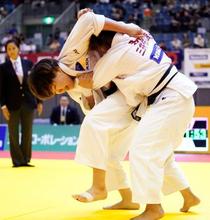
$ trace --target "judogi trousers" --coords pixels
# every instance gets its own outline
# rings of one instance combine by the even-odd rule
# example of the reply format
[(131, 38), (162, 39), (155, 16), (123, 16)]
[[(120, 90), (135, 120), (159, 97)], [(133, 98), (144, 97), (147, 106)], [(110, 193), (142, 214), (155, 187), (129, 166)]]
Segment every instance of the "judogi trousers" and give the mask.
[(155, 103), (147, 108), (146, 112), (139, 123), (132, 141), (130, 149), (130, 154), (131, 180), (133, 192), (133, 200), (142, 204), (157, 204), (161, 203), (161, 189), (165, 195), (171, 193), (190, 187), (183, 174), (175, 162), (173, 153), (174, 149), (181, 144), (184, 134), (191, 120), (194, 113), (194, 101), (192, 97), (187, 99), (177, 92), (177, 91), (167, 88), (157, 97)]
[(91, 167), (101, 169), (106, 171), (106, 186), (108, 191), (118, 189), (128, 188), (129, 186), (126, 175), (122, 167), (121, 162), (125, 157), (128, 151), (132, 139), (133, 133), (137, 124), (131, 117), (131, 113), (133, 109), (126, 104), (124, 97), (120, 92), (116, 92), (105, 99), (94, 107), (85, 117), (81, 126), (80, 133), (78, 141), (76, 153), (75, 160), (80, 163)]
[(154, 104), (148, 107), (145, 114), (139, 123), (133, 120), (131, 116), (132, 108), (127, 105), (123, 96), (120, 92), (116, 92), (93, 108), (89, 114), (85, 118), (81, 127), (76, 156), (76, 161), (91, 167), (102, 169), (107, 171), (106, 181), (108, 190), (127, 188), (128, 184), (126, 176), (120, 164), (130, 147), (130, 156), (132, 189), (134, 201), (141, 203), (160, 203), (160, 194), (161, 190), (166, 194), (181, 190), (188, 187), (189, 185), (182, 172), (173, 159), (173, 151), (180, 143), (187, 126), (191, 119), (194, 111), (194, 103), (192, 98), (186, 99), (176, 91), (169, 89), (165, 89), (157, 98)]

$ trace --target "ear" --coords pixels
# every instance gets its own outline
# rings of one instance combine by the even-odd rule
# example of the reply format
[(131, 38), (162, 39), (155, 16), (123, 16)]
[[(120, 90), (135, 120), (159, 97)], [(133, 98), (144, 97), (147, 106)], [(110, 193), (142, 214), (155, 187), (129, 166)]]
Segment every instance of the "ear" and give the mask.
[(50, 90), (54, 93), (52, 94), (56, 94), (56, 83), (53, 81), (53, 82), (50, 86)]

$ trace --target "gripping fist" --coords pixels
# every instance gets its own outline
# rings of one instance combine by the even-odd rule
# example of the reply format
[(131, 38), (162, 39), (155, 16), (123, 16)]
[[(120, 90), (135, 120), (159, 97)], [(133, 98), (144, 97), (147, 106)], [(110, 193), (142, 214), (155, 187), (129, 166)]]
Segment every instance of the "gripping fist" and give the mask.
[(142, 29), (137, 25), (133, 24), (126, 24), (127, 26), (127, 34), (132, 37), (139, 38), (143, 37), (143, 33), (144, 33)]

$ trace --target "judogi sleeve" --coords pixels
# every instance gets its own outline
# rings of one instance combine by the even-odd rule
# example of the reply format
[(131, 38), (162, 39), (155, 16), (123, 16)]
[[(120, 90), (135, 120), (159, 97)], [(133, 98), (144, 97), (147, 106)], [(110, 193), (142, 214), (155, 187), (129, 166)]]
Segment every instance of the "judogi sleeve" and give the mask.
[(67, 39), (59, 55), (58, 59), (63, 63), (69, 66), (73, 65), (74, 63), (82, 57), (87, 54), (89, 43), (89, 42), (91, 35), (93, 35), (98, 36), (99, 34), (103, 29), (105, 21), (105, 17), (103, 15), (99, 15), (95, 14), (92, 12), (88, 12), (80, 17), (76, 23), (70, 34)]

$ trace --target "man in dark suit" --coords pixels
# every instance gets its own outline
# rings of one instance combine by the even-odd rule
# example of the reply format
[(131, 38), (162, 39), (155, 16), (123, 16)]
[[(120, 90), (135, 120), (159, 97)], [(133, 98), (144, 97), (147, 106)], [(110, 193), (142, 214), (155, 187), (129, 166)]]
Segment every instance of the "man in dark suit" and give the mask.
[(69, 105), (69, 101), (68, 97), (64, 96), (61, 96), (60, 101), (60, 105), (56, 107), (53, 109), (51, 114), (50, 119), (51, 124), (56, 124), (60, 125), (69, 124), (80, 124), (80, 118), (76, 108), (72, 107)]
[[(32, 128), (34, 109), (38, 108), (38, 113), (41, 114), (42, 110), (42, 103), (38, 101), (31, 93), (28, 87), (27, 78), (30, 70), (31, 70), (33, 63), (30, 61), (20, 58), (19, 53), (19, 43), (15, 40), (10, 40), (6, 43), (5, 47), (8, 58), (6, 62), (0, 65), (0, 100), (2, 112), (4, 116), (8, 123), (9, 134), (10, 148), (10, 152), (12, 159), (13, 167), (27, 166), (31, 166), (29, 163), (31, 159), (32, 143)], [(21, 141), (19, 144), (19, 123), (21, 126)]]

